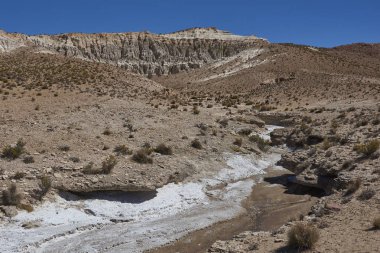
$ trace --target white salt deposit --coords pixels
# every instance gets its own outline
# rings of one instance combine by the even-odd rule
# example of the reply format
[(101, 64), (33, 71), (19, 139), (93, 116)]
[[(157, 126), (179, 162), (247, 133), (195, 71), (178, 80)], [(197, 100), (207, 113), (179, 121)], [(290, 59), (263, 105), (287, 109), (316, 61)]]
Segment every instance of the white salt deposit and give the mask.
[[(21, 212), (8, 223), (0, 227), (0, 238), (1, 252), (139, 252), (159, 246), (177, 239), (191, 232), (208, 226), (214, 223), (235, 217), (244, 211), (241, 203), (250, 193), (255, 183), (251, 176), (264, 174), (266, 168), (273, 165), (280, 158), (280, 154), (270, 154), (259, 159), (252, 155), (225, 154), (227, 166), (211, 177), (195, 182), (169, 184), (157, 190), (157, 196), (139, 203), (130, 203), (104, 199), (68, 200), (58, 197), (54, 203), (46, 202), (31, 213)], [(28, 230), (21, 227), (22, 223), (31, 221), (40, 221), (42, 226)], [(222, 182), (227, 186), (221, 188), (208, 190), (209, 186), (217, 185)], [(270, 125), (265, 136), (276, 127)], [(114, 224), (114, 220), (123, 222)]]

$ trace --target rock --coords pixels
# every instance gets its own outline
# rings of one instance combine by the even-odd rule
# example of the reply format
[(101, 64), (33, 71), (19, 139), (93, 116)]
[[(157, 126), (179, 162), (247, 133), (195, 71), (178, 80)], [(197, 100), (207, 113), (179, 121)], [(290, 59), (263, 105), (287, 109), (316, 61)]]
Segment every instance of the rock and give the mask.
[(17, 215), (18, 212), (16, 207), (14, 206), (0, 206), (0, 210), (5, 214), (5, 216), (9, 217), (13, 217), (13, 216)]
[(27, 221), (29, 222), (24, 222), (21, 226), (26, 229), (29, 229), (39, 227), (41, 226), (41, 222), (39, 221)]

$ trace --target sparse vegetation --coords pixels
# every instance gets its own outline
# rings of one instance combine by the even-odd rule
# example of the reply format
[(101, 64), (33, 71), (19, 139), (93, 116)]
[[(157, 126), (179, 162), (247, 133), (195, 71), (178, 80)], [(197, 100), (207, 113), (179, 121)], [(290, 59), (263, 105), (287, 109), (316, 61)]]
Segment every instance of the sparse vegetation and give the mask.
[(132, 160), (138, 163), (143, 164), (148, 164), (153, 163), (153, 159), (149, 156), (151, 151), (146, 148), (142, 148), (134, 153), (132, 157)]
[(17, 185), (14, 183), (13, 183), (5, 190), (3, 190), (2, 195), (4, 205), (19, 205), (23, 197), (23, 195), (22, 194), (18, 192)]
[(243, 146), (242, 145), (242, 141), (243, 143), (242, 138), (235, 138), (234, 142), (232, 143), (235, 145), (239, 147)]
[(368, 200), (372, 198), (374, 195), (375, 197), (376, 191), (374, 189), (370, 188), (367, 188), (361, 192), (357, 198), (359, 200)]
[(112, 155), (108, 157), (102, 162), (102, 165), (100, 169), (100, 173), (105, 174), (110, 174), (112, 170), (116, 165), (117, 163), (117, 159), (113, 156)]
[(70, 150), (70, 146), (68, 145), (60, 145), (58, 148), (58, 150), (65, 152), (69, 151)]
[(269, 147), (270, 141), (266, 140), (265, 140), (261, 137), (258, 135), (253, 135), (249, 137), (249, 140), (252, 142), (256, 143), (258, 147), (261, 151), (266, 152), (268, 151), (270, 146)]
[(195, 139), (191, 141), (191, 146), (194, 148), (198, 149), (202, 149), (202, 145), (200, 141), (197, 139)]
[(306, 224), (302, 223), (296, 223), (288, 232), (288, 246), (293, 248), (300, 249), (312, 249), (315, 245), (319, 238), (319, 233), (317, 229), (311, 225)]
[(21, 139), (19, 139), (16, 144), (15, 146), (8, 145), (3, 148), (2, 153), (2, 157), (12, 160), (19, 158), (25, 151), (24, 147), (26, 143)]
[(40, 178), (39, 186), (40, 188), (40, 201), (44, 195), (45, 196), (47, 192), (51, 189), (52, 185), (52, 181), (50, 177), (46, 175), (45, 175)]
[(380, 141), (376, 139), (370, 141), (368, 141), (370, 142), (358, 144), (354, 146), (354, 149), (357, 153), (362, 154), (365, 156), (368, 156), (372, 154), (378, 150), (380, 146)]
[(23, 158), (23, 162), (27, 164), (34, 163), (34, 159), (33, 156), (26, 156)]
[(373, 228), (379, 230), (380, 228), (380, 216), (379, 216), (375, 218), (374, 217), (373, 224)]
[(114, 152), (118, 155), (130, 155), (132, 154), (132, 150), (131, 150), (125, 145), (119, 145), (114, 148)]
[(349, 183), (347, 189), (345, 193), (345, 195), (349, 195), (354, 193), (360, 188), (361, 184), (361, 179), (358, 178), (354, 180)]
[(154, 151), (163, 155), (172, 155), (173, 153), (172, 149), (171, 147), (166, 145), (163, 143), (160, 144), (156, 147), (155, 147)]

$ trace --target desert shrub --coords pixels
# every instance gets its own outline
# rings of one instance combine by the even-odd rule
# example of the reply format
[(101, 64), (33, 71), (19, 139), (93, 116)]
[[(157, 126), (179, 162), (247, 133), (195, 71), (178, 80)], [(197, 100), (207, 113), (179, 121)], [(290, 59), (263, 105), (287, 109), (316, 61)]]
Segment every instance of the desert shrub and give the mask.
[(223, 119), (218, 122), (222, 127), (226, 127), (228, 124), (228, 119)]
[(76, 157), (69, 157), (69, 160), (75, 163), (76, 163), (80, 162), (80, 158)]
[(358, 144), (354, 146), (354, 151), (355, 151), (360, 154), (362, 154), (366, 156), (368, 156), (372, 154), (378, 150), (380, 146), (380, 141), (376, 139), (370, 141), (368, 141), (370, 142)]
[(347, 189), (345, 193), (345, 195), (349, 195), (354, 193), (355, 192), (360, 188), (361, 184), (361, 180), (358, 178), (356, 179), (351, 181), (348, 185)]
[(249, 137), (249, 140), (252, 142), (256, 143), (258, 147), (261, 151), (266, 152), (270, 149), (269, 148), (270, 141), (266, 140), (265, 140), (261, 137), (258, 135), (253, 135)]
[(117, 162), (117, 159), (113, 156), (112, 155), (108, 157), (102, 162), (102, 165), (100, 169), (100, 173), (107, 174), (111, 173), (112, 169), (116, 166)]
[(191, 146), (194, 148), (198, 149), (202, 149), (202, 145), (200, 141), (197, 139), (195, 139), (191, 141)]
[(95, 169), (94, 168), (94, 164), (95, 163), (91, 162), (89, 163), (82, 168), (84, 169), (82, 169), (84, 174), (97, 174)]
[(325, 150), (326, 150), (333, 146), (333, 145), (329, 140), (328, 138), (324, 138), (322, 145), (322, 149)]
[(173, 153), (172, 149), (171, 147), (166, 145), (162, 143), (160, 144), (156, 147), (155, 147), (154, 151), (163, 155), (172, 155)]
[(359, 200), (368, 200), (372, 198), (376, 193), (376, 191), (375, 190), (371, 188), (366, 188), (368, 189), (363, 190), (357, 198)]
[(243, 146), (242, 145), (242, 139), (240, 138), (235, 138), (235, 139), (233, 143), (235, 145), (239, 147)]
[(194, 106), (192, 110), (194, 112), (192, 113), (196, 115), (200, 113), (200, 109), (199, 111), (198, 106)]
[(35, 210), (34, 209), (32, 205), (23, 203), (21, 203), (17, 206), (20, 208), (27, 211), (27, 212), (31, 212)]
[(374, 229), (375, 229), (379, 230), (380, 228), (380, 216), (376, 217), (373, 221), (373, 225)]
[(107, 136), (112, 134), (112, 132), (108, 127), (103, 131), (103, 135), (107, 135)]
[(13, 175), (13, 179), (14, 179), (18, 180), (23, 178), (24, 176), (25, 178), (26, 173), (22, 172), (16, 172), (14, 176)]
[(22, 199), (22, 194), (18, 192), (17, 187), (18, 186), (14, 183), (12, 183), (7, 189), (2, 191), (3, 203), (5, 205), (19, 205)]
[(119, 145), (114, 148), (114, 152), (118, 155), (128, 155), (132, 154), (132, 151), (127, 147), (125, 146), (127, 145)]
[(21, 156), (25, 151), (24, 146), (25, 146), (25, 142), (21, 139), (19, 139), (16, 144), (16, 145), (13, 146), (9, 145), (5, 146), (2, 151), (2, 157), (13, 160)]
[(33, 156), (25, 156), (23, 160), (23, 162), (27, 164), (34, 163), (34, 159)]
[(58, 148), (58, 150), (66, 152), (70, 150), (70, 146), (66, 145), (60, 145)]
[(313, 248), (315, 244), (318, 240), (319, 238), (319, 234), (318, 230), (314, 227), (310, 225), (302, 223), (296, 223), (288, 232), (288, 246), (293, 248), (302, 249), (309, 249)]
[(52, 185), (52, 181), (50, 177), (45, 175), (40, 178), (39, 186), (40, 188), (40, 201), (45, 194), (51, 189)]
[(247, 136), (251, 134), (252, 132), (252, 130), (248, 128), (243, 128), (239, 130), (238, 133), (239, 135), (243, 135)]
[(146, 148), (143, 148), (135, 152), (132, 156), (132, 160), (138, 163), (145, 164), (152, 163), (153, 161), (153, 159), (149, 156), (151, 151)]

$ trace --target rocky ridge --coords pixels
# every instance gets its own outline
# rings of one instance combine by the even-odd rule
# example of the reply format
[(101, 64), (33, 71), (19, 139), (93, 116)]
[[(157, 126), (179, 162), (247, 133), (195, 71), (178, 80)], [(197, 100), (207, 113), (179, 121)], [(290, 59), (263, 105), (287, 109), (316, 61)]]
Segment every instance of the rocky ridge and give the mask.
[(70, 57), (74, 57), (86, 60), (116, 65), (134, 72), (148, 76), (174, 74), (187, 70), (199, 68), (205, 64), (213, 62), (236, 55), (247, 49), (259, 49), (269, 43), (265, 40), (254, 36), (241, 36), (235, 35), (213, 28), (196, 28), (168, 34), (155, 34), (148, 32), (114, 33), (85, 34), (79, 33), (74, 33), (54, 35), (38, 35), (32, 36), (4, 32), (0, 33), (0, 52), (9, 52), (21, 47), (35, 47), (42, 52), (57, 53)]

